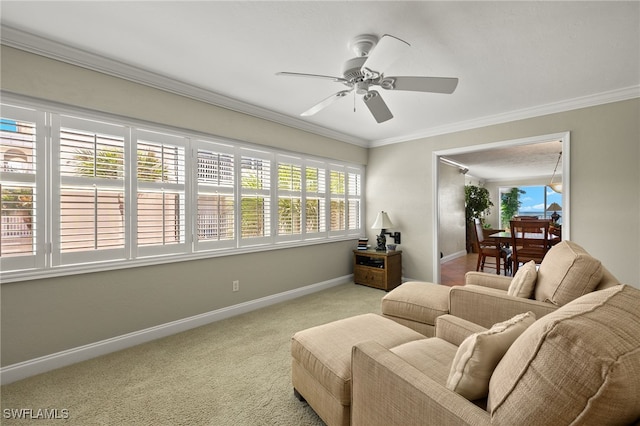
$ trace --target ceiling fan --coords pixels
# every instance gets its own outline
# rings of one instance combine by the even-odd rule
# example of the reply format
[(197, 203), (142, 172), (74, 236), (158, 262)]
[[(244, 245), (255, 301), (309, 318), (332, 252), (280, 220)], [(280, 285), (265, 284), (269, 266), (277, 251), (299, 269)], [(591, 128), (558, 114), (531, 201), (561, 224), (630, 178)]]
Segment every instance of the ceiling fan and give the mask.
[(350, 47), (357, 56), (346, 61), (342, 71), (343, 77), (336, 77), (323, 75), (288, 72), (279, 72), (275, 75), (285, 76), (304, 77), (326, 79), (344, 84), (348, 89), (340, 91), (328, 97), (301, 114), (301, 116), (310, 116), (317, 113), (355, 90), (356, 94), (363, 95), (363, 101), (377, 122), (381, 123), (391, 119), (393, 115), (377, 90), (371, 90), (372, 86), (379, 86), (386, 90), (397, 90), (451, 94), (457, 88), (458, 78), (402, 76), (385, 76), (382, 72), (410, 48), (410, 44), (396, 37), (385, 34), (379, 39), (374, 35), (359, 35), (351, 41)]

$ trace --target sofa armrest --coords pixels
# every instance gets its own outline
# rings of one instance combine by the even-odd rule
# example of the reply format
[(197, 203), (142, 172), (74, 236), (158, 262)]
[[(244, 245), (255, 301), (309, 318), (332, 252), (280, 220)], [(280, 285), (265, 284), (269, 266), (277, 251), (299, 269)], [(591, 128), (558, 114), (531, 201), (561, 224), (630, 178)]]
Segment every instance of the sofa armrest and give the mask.
[(500, 275), (481, 272), (470, 271), (465, 274), (465, 285), (477, 285), (485, 287), (498, 289), (502, 290), (507, 291), (512, 280), (512, 277), (509, 277)]
[(436, 319), (435, 332), (435, 336), (455, 345), (458, 346), (470, 335), (487, 330), (487, 328), (458, 317), (447, 314), (441, 316)]
[(490, 414), (458, 394), (447, 389), (405, 361), (397, 355), (375, 342), (363, 342), (352, 349), (352, 379), (351, 426), (415, 425), (420, 424), (445, 426), (450, 425), (490, 425)]
[(450, 308), (449, 314), (462, 318), (487, 328), (498, 322), (506, 321), (516, 315), (530, 311), (534, 313), (537, 319), (556, 310), (558, 307), (550, 303), (517, 297), (508, 295), (505, 291), (473, 285), (453, 286), (449, 295)]

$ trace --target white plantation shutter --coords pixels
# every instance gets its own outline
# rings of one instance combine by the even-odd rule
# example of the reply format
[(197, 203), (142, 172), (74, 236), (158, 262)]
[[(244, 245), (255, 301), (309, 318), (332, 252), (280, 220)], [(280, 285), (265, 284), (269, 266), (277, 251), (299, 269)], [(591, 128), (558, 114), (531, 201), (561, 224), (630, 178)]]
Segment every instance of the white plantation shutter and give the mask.
[(177, 253), (185, 250), (188, 243), (187, 233), (186, 194), (186, 153), (185, 148), (187, 140), (183, 137), (137, 129), (133, 132), (136, 143), (136, 195), (135, 199), (136, 217), (136, 243), (138, 256), (157, 254)]
[(59, 115), (57, 123), (54, 127), (54, 148), (58, 157), (54, 165), (55, 192), (54, 209), (58, 216), (54, 223), (54, 265), (80, 263), (126, 257), (125, 242), (125, 229), (126, 215), (124, 204), (126, 155), (125, 150), (126, 128), (119, 125)]
[(70, 253), (79, 251), (116, 249), (124, 247), (125, 243), (123, 205), (123, 191), (117, 190), (93, 188), (79, 189), (63, 187), (60, 196), (61, 211), (60, 246), (62, 253)]
[(306, 166), (305, 173), (305, 214), (306, 232), (308, 237), (313, 238), (321, 237), (326, 235), (326, 170), (324, 164), (319, 162), (309, 161)]
[(268, 153), (243, 149), (241, 157), (241, 186), (240, 191), (241, 195), (240, 210), (241, 222), (240, 226), (241, 232), (241, 245), (268, 243), (271, 236), (271, 157)]
[(231, 247), (235, 246), (235, 219), (236, 215), (235, 200), (235, 157), (232, 147), (219, 144), (198, 141), (197, 148), (197, 180), (196, 184), (197, 192), (196, 249)]
[(300, 239), (303, 231), (302, 222), (303, 213), (302, 208), (302, 197), (303, 193), (302, 182), (302, 174), (303, 168), (301, 159), (287, 156), (279, 156), (277, 176), (278, 182), (277, 190), (278, 198), (278, 220), (277, 235), (281, 237), (289, 237), (289, 239)]
[(362, 187), (363, 169), (356, 167), (337, 165), (331, 165), (329, 173), (330, 201), (330, 230), (332, 235), (357, 235), (361, 233), (362, 227)]
[(362, 173), (360, 169), (358, 169), (347, 167), (347, 182), (348, 204), (348, 209), (347, 213), (348, 217), (348, 224), (347, 229), (350, 231), (359, 231), (361, 227), (362, 207), (361, 195), (362, 193)]
[(343, 168), (333, 165), (332, 166), (329, 172), (330, 200), (330, 231), (334, 232), (346, 230), (346, 221), (347, 217), (346, 204), (346, 173)]
[(32, 110), (7, 106), (2, 106), (0, 122), (0, 193), (2, 200), (0, 207), (0, 269), (23, 269), (43, 266), (45, 262), (42, 233), (44, 217), (44, 190), (43, 183), (45, 174), (44, 165), (45, 156), (43, 138), (44, 115)]
[(70, 273), (94, 271), (167, 261), (193, 259), (254, 250), (267, 250), (276, 244), (299, 245), (330, 238), (352, 238), (362, 232), (362, 202), (364, 167), (306, 156), (214, 137), (158, 126), (136, 127), (132, 121), (58, 105), (14, 99), (15, 105), (0, 104), (0, 268), (0, 278), (9, 282)]

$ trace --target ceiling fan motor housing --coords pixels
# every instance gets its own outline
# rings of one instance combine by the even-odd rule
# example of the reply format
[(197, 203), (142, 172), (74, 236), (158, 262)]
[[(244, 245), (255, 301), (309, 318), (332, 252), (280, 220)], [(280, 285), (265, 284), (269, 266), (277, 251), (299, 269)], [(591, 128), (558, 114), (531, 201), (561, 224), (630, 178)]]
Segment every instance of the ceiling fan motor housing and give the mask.
[(358, 57), (347, 60), (343, 66), (342, 72), (345, 79), (351, 82), (360, 80), (364, 79), (364, 74), (361, 70), (362, 66), (368, 58), (365, 56), (363, 57)]

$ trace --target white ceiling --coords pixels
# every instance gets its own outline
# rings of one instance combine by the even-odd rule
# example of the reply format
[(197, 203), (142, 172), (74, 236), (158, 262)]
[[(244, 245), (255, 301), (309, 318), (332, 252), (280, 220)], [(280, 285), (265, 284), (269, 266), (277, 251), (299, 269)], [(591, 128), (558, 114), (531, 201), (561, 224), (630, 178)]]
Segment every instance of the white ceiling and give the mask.
[(548, 184), (553, 176), (553, 182), (557, 183), (562, 181), (562, 164), (559, 160), (561, 155), (562, 147), (560, 140), (554, 141), (544, 141), (523, 145), (503, 146), (471, 152), (443, 156), (444, 158), (450, 160), (467, 169), (470, 176), (488, 181), (512, 180), (522, 178), (548, 178)]
[[(164, 88), (289, 125), (364, 146), (375, 146), (569, 109), (640, 96), (640, 2), (603, 1), (599, 2), (512, 2), (298, 1), (121, 1), (1, 1), (2, 43)], [(389, 121), (378, 125), (360, 99), (347, 96), (314, 116), (302, 118), (299, 114), (331, 94), (344, 89), (342, 84), (324, 80), (275, 76), (277, 71), (285, 71), (340, 76), (343, 62), (354, 56), (347, 46), (350, 40), (359, 34), (394, 35), (412, 44), (410, 51), (386, 70), (386, 75), (442, 76), (459, 78), (459, 85), (452, 95), (379, 90), (395, 117)]]

